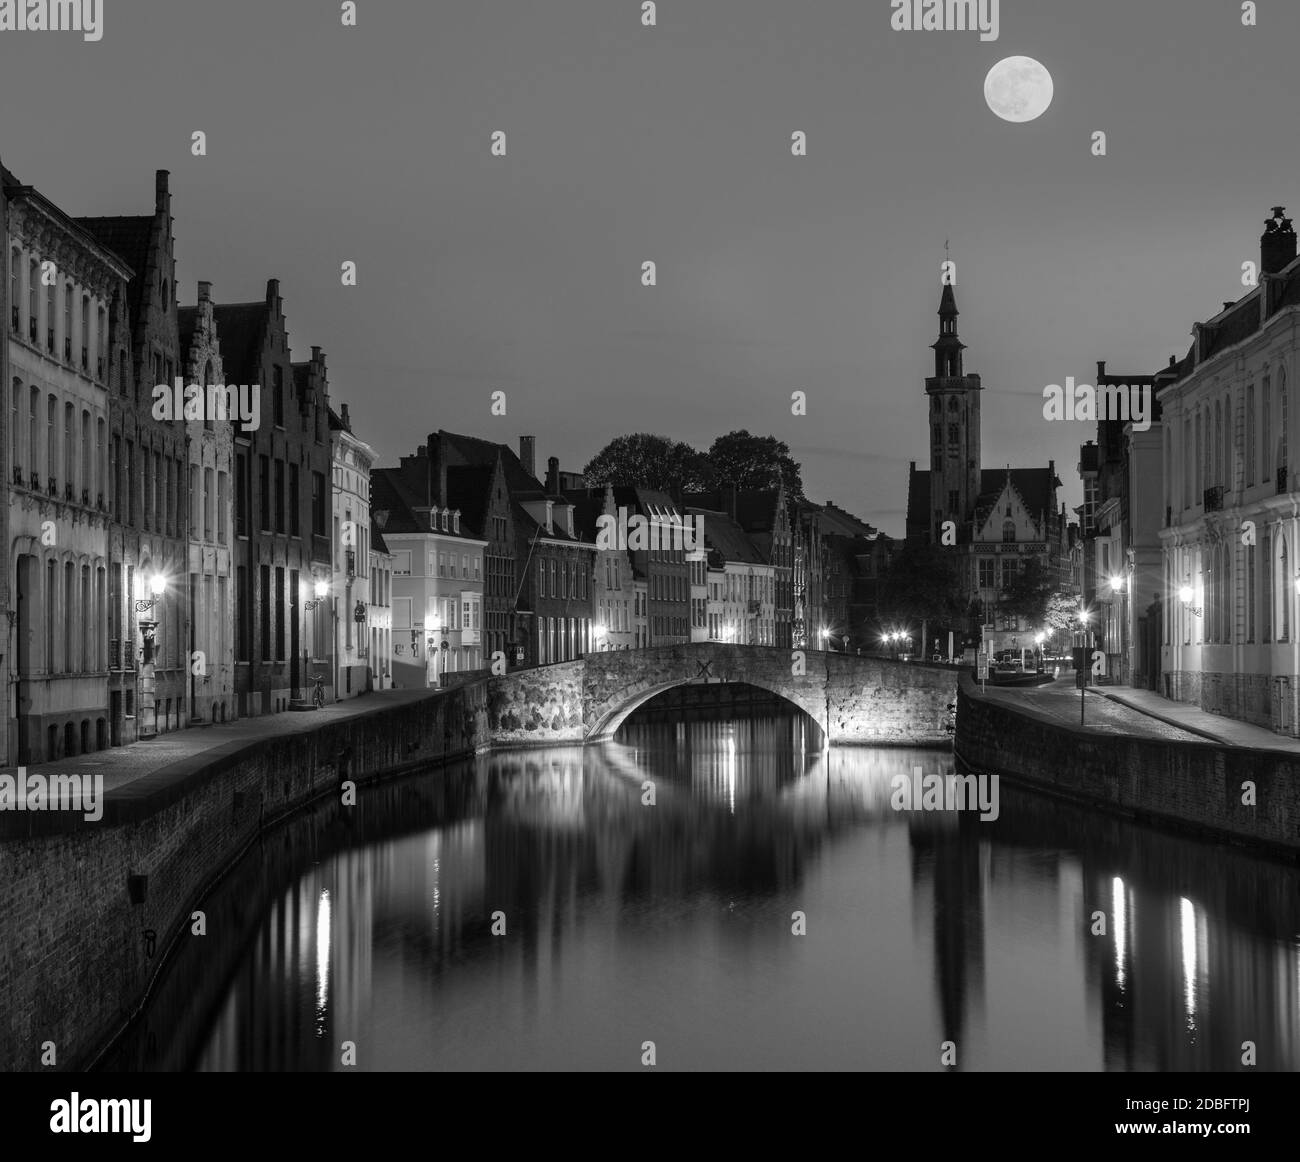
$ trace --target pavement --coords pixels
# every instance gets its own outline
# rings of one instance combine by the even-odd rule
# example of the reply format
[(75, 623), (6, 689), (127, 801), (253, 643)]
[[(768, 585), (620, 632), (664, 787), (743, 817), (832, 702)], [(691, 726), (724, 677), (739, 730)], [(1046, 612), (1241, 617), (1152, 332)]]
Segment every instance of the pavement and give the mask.
[[(1091, 686), (1084, 691), (1084, 727), (1105, 734), (1121, 734), (1173, 741), (1202, 742), (1300, 755), (1300, 740), (1277, 734), (1270, 730), (1214, 714), (1184, 703), (1170, 700), (1154, 692), (1120, 686)], [(985, 697), (1011, 706), (1027, 708), (1077, 728), (1080, 724), (1080, 694), (1071, 675), (1037, 687), (987, 687)]]
[(143, 780), (153, 787), (173, 776), (188, 775), (207, 762), (265, 740), (289, 737), (319, 729), (324, 722), (340, 721), (427, 698), (431, 691), (423, 689), (398, 689), (368, 694), (308, 711), (292, 711), (159, 734), (156, 738), (27, 767), (29, 773), (102, 775), (104, 791), (130, 794), (130, 786)]

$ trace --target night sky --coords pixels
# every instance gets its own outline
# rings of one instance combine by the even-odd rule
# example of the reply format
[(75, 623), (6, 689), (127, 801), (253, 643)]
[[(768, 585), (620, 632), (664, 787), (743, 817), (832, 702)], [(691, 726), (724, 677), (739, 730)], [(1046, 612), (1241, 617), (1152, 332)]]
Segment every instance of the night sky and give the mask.
[[(983, 465), (1057, 463), (1069, 505), (1080, 502), (1076, 453), (1092, 425), (1043, 423), (1042, 388), (1069, 375), (1091, 383), (1098, 358), (1115, 370), (1151, 372), (1187, 350), (1192, 325), (1241, 295), (1240, 264), (1258, 257), (1258, 237), (1271, 205), (1300, 209), (1294, 117), (1300, 4), (1263, 0), (1257, 29), (1243, 28), (1236, 0), (1002, 0), (998, 41), (970, 32), (893, 32), (885, 0), (665, 0), (655, 28), (642, 28), (639, 0), (360, 0), (357, 29), (343, 29), (334, 0), (105, 1), (103, 40), (86, 44), (77, 33), (0, 33), (4, 164), (73, 215), (151, 212), (154, 168), (171, 170), (182, 303), (208, 278), (219, 302), (262, 298), (267, 277), (279, 277), (295, 358), (325, 348), (334, 405), (350, 404), (354, 430), (390, 463), (439, 426), (509, 442), (534, 433), (539, 454), (576, 471), (613, 435), (645, 429), (705, 446), (738, 427), (785, 439), (803, 465), (806, 490), (901, 536), (908, 460), (927, 461), (923, 376), (930, 374), (945, 238), (950, 239), (967, 370), (983, 375)], [(1052, 72), (1056, 99), (1042, 119), (1018, 126), (997, 119), (982, 100), (983, 76), (1001, 57), (1036, 57)], [(358, 262), (359, 286), (340, 285), (340, 262)], [(790, 392), (808, 392), (808, 416), (790, 416)], [(808, 133), (808, 157), (791, 157), (792, 131)], [(1108, 133), (1108, 157), (1091, 156), (1092, 131)], [(507, 132), (507, 157), (490, 156), (492, 131)], [(190, 155), (193, 130), (208, 133), (208, 156)], [(508, 415), (490, 415), (492, 391), (507, 391)], [(657, 262), (658, 286), (640, 286), (644, 260)]]

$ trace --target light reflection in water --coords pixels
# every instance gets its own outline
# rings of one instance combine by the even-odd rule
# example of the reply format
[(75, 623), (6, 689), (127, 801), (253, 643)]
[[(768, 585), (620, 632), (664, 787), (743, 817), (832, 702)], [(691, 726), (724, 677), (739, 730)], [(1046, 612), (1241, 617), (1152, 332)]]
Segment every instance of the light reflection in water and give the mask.
[(331, 942), (331, 906), (328, 889), (322, 889), (317, 908), (316, 935), (316, 975), (317, 981), (316, 1000), (317, 1036), (324, 1036), (326, 1031), (326, 1016), (328, 1004), (329, 969)]
[(1128, 920), (1124, 881), (1117, 875), (1112, 882), (1112, 922), (1114, 930), (1116, 971), (1116, 985), (1122, 993), (1125, 986), (1125, 963), (1127, 947), (1127, 926)]

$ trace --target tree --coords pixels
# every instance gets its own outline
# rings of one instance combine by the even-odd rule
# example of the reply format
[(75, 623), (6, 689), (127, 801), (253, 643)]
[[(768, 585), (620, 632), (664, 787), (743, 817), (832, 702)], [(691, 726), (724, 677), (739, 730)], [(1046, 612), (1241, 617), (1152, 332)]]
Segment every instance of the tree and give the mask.
[[(916, 544), (905, 547), (893, 557), (880, 590), (880, 610), (886, 627), (891, 621), (905, 623), (922, 622), (922, 637), (928, 636), (929, 623), (960, 630), (964, 611), (959, 574), (954, 556), (941, 545)], [(922, 656), (928, 656), (929, 642), (920, 642)]]
[(772, 436), (755, 436), (744, 430), (738, 430), (715, 439), (706, 456), (713, 475), (711, 486), (717, 488), (733, 485), (740, 490), (757, 490), (773, 488), (782, 480), (788, 498), (803, 499), (800, 465), (791, 457), (788, 445)]
[(583, 474), (589, 486), (596, 487), (607, 483), (616, 486), (638, 486), (669, 492), (705, 490), (710, 484), (709, 467), (704, 457), (688, 444), (658, 435), (640, 433), (615, 437), (584, 466)]
[(1002, 590), (999, 603), (1003, 613), (1009, 617), (1016, 617), (1031, 627), (1043, 625), (1053, 589), (1052, 580), (1043, 569), (1041, 559), (1029, 557)]
[(1070, 630), (1077, 628), (1080, 608), (1080, 600), (1077, 596), (1057, 591), (1050, 594), (1048, 598), (1044, 618), (1044, 626), (1055, 631)]

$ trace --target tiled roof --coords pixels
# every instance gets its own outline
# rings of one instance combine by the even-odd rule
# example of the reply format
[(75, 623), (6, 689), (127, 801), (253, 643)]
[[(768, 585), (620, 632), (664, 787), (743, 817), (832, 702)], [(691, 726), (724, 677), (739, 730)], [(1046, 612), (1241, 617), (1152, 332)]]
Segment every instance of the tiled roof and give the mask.
[(113, 216), (109, 217), (84, 217), (73, 219), (100, 243), (121, 257), (136, 272), (128, 287), (128, 304), (132, 327), (139, 321), (145, 286), (145, 279), (155, 220), (153, 216)]
[(687, 509), (688, 514), (703, 513), (706, 546), (720, 554), (722, 560), (752, 564), (764, 564), (767, 559), (759, 550), (738, 523), (725, 513), (692, 507)]
[(390, 554), (390, 552), (384, 539), (382, 530), (376, 522), (372, 520), (371, 525), (371, 534), (370, 541), (372, 550), (378, 553)]
[(494, 467), (470, 466), (449, 467), (447, 471), (447, 506), (461, 511), (461, 530), (471, 529), (478, 535), (486, 535), (489, 497)]
[(1012, 484), (1024, 503), (1030, 515), (1036, 519), (1045, 514), (1052, 517), (1056, 508), (1052, 488), (1061, 484), (1049, 468), (1019, 469), (984, 469), (981, 474), (981, 493), (977, 502), (977, 512), (985, 511), (997, 501), (1009, 476)]

